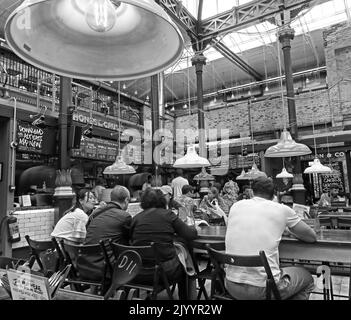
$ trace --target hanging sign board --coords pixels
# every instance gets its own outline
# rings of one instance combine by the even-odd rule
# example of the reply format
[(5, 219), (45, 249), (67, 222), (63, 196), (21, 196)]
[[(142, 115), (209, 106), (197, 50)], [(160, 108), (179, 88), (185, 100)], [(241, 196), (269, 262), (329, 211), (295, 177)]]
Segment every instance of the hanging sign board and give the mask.
[(46, 154), (50, 155), (55, 153), (55, 145), (56, 147), (55, 138), (55, 130), (44, 129), (38, 128), (26, 122), (18, 121), (17, 126), (16, 140), (18, 144), (18, 151), (30, 152)]

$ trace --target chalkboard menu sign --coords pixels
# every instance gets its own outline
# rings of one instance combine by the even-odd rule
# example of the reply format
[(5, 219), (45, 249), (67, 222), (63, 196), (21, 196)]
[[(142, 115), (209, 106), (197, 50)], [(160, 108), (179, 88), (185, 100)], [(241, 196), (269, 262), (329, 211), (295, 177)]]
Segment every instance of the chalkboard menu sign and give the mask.
[(232, 169), (241, 168), (245, 168), (252, 167), (253, 163), (254, 160), (256, 164), (259, 168), (261, 166), (259, 154), (255, 154), (254, 156), (250, 155), (246, 156), (238, 155), (232, 157), (231, 155), (230, 158), (230, 168)]
[(342, 162), (332, 162), (333, 172), (331, 173), (326, 174), (322, 174), (320, 175), (321, 187), (323, 193), (325, 193), (329, 191), (330, 185), (335, 184), (339, 185), (339, 191), (340, 193), (344, 192), (344, 184), (343, 171)]
[(55, 153), (55, 148), (56, 144), (55, 141), (55, 130), (44, 129), (38, 128), (28, 123), (24, 122), (18, 121), (17, 126), (17, 135), (18, 151), (39, 153), (46, 154), (50, 155)]
[(97, 160), (110, 161), (115, 161), (117, 155), (118, 147), (118, 142), (95, 138), (90, 138), (82, 137), (80, 145), (80, 149), (72, 149), (72, 157), (77, 157), (93, 159)]

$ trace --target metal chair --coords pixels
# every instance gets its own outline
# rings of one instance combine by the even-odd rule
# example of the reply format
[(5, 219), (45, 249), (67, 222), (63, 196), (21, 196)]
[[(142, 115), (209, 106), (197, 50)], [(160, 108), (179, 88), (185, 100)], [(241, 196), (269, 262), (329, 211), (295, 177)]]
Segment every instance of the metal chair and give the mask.
[(116, 300), (122, 300), (125, 296), (125, 290), (118, 290), (119, 288), (128, 283), (135, 278), (135, 277), (139, 272), (142, 266), (142, 260), (140, 256), (136, 251), (131, 250), (127, 250), (121, 253), (116, 261), (114, 266), (112, 278), (112, 282), (110, 287), (104, 296), (105, 301), (114, 295)]
[[(59, 270), (59, 261), (58, 254), (54, 252), (55, 248), (53, 241), (41, 241), (30, 239), (30, 235), (25, 235), (25, 238), (29, 246), (31, 251), (31, 255), (28, 264), (31, 269), (36, 261), (39, 267), (39, 271), (43, 273), (45, 276), (49, 276), (55, 272)], [(50, 260), (50, 265), (53, 264), (53, 266), (49, 266), (49, 261), (44, 262), (44, 253), (47, 253), (46, 257)]]
[[(169, 282), (161, 261), (159, 255), (158, 247), (165, 245), (169, 246), (169, 244), (158, 244), (152, 243), (148, 246), (128, 246), (116, 243), (110, 240), (110, 245), (117, 260), (120, 256), (120, 255), (127, 251), (134, 251), (138, 253), (141, 257), (142, 261), (142, 266), (140, 270), (140, 276), (144, 271), (153, 272), (153, 280), (151, 284), (147, 284), (143, 282), (136, 282), (139, 280), (135, 279), (130, 282), (125, 284), (124, 287), (129, 288), (135, 289), (139, 292), (144, 290), (147, 294), (146, 299), (156, 300), (158, 295), (161, 291), (166, 290), (169, 299), (173, 301), (173, 296), (170, 287), (171, 284)], [(148, 257), (153, 257), (152, 259)]]
[(351, 225), (351, 216), (349, 217), (338, 217), (337, 220), (337, 228), (348, 229), (350, 229)]
[[(206, 280), (212, 280), (212, 274), (214, 267), (208, 255), (207, 248), (208, 242), (194, 241), (188, 246), (189, 252), (192, 258), (194, 265), (195, 271), (196, 273), (194, 277), (197, 279), (199, 288), (198, 287), (198, 291), (197, 300), (200, 300), (202, 295), (203, 295), (206, 300), (209, 300), (209, 296), (205, 287)], [(225, 250), (225, 243), (222, 241), (211, 241), (210, 247), (217, 250)], [(207, 262), (205, 269), (200, 270), (199, 266), (200, 264), (199, 258), (199, 254), (203, 256), (205, 254)]]
[[(61, 240), (60, 245), (65, 258), (65, 265), (72, 265), (70, 272), (66, 281), (67, 284), (70, 284), (73, 289), (77, 291), (83, 291), (90, 287), (95, 288), (95, 292), (99, 294), (104, 295), (109, 287), (113, 270), (109, 260), (106, 260), (101, 243), (92, 245), (78, 245), (68, 244)], [(95, 276), (100, 280), (92, 280), (96, 274), (96, 270), (89, 270), (89, 266), (86, 261), (89, 257), (103, 262), (103, 268), (101, 276)], [(90, 273), (91, 277), (87, 278), (86, 275)], [(81, 274), (85, 272), (85, 276)]]
[[(264, 251), (260, 251), (258, 255), (250, 256), (243, 256), (227, 254), (216, 250), (207, 245), (207, 250), (215, 269), (212, 274), (211, 293), (211, 299), (230, 300), (236, 300), (227, 291), (224, 284), (225, 274), (223, 267), (225, 264), (234, 266), (247, 267), (263, 267), (265, 271), (267, 276), (266, 283), (266, 299), (271, 301), (271, 297), (272, 293), (276, 300), (281, 300), (281, 297), (277, 287), (269, 265)], [(216, 288), (215, 284), (218, 284), (218, 287)]]
[(0, 269), (17, 269), (18, 266), (22, 265), (27, 262), (26, 261), (22, 259), (10, 258), (11, 257), (0, 256)]

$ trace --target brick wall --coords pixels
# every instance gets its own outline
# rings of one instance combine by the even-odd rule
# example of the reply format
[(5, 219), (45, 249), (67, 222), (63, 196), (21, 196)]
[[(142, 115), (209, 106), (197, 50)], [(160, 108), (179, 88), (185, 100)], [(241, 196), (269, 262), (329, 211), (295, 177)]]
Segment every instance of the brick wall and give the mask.
[[(212, 106), (210, 111), (205, 113), (205, 127), (209, 129), (214, 129), (218, 128), (229, 129), (231, 136), (238, 136), (241, 134), (245, 136), (250, 135), (250, 126), (248, 101), (228, 104), (217, 104), (220, 107)], [(295, 96), (295, 102), (298, 126), (306, 126), (311, 124), (313, 115), (315, 124), (323, 124), (330, 121), (331, 117), (331, 109), (328, 104), (328, 96), (326, 90), (321, 90), (300, 94)], [(288, 120), (287, 109), (287, 103), (285, 103), (285, 113), (282, 107), (282, 100), (278, 98), (260, 101), (252, 101), (251, 108), (252, 129), (254, 133), (264, 132), (283, 129), (284, 115)], [(197, 114), (190, 115), (192, 116), (187, 115), (175, 118), (175, 128), (180, 129), (184, 129), (191, 128), (197, 131)], [(205, 110), (210, 106), (204, 105)]]
[(330, 90), (330, 98), (334, 107), (333, 112), (334, 120), (336, 125), (343, 125), (351, 115), (351, 27), (344, 23), (340, 23), (324, 31), (323, 35), (324, 41), (326, 60), (328, 83)]
[(54, 226), (54, 207), (49, 209), (28, 210), (22, 211), (16, 211), (14, 214), (18, 221), (21, 240), (18, 242), (12, 244), (12, 249), (28, 246), (28, 245), (25, 239), (25, 235), (29, 235), (32, 239), (37, 240), (43, 241), (52, 240), (50, 235), (53, 230)]

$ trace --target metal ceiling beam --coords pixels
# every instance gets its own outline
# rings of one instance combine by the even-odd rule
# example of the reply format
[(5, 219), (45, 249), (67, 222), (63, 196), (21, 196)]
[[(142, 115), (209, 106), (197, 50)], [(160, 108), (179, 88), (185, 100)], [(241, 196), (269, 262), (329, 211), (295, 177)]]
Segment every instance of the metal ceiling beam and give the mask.
[(241, 69), (250, 75), (257, 81), (263, 80), (264, 76), (262, 75), (253, 68), (232, 51), (224, 44), (221, 42), (214, 39), (211, 42), (214, 48), (230, 61), (240, 68)]
[[(297, 9), (301, 10), (316, 1), (314, 0), (257, 0), (234, 8), (202, 21), (203, 32), (202, 39), (210, 39), (230, 32), (248, 27), (273, 17), (278, 14), (286, 10), (290, 10), (292, 11)], [(331, 0), (321, 0), (316, 3), (320, 4)]]
[(192, 15), (185, 7), (182, 3), (176, 0), (155, 0), (157, 4), (164, 8), (165, 10), (172, 19), (174, 21), (181, 27), (187, 31), (190, 37), (190, 35), (196, 39), (198, 38), (197, 31), (197, 22), (196, 18), (192, 16)]

